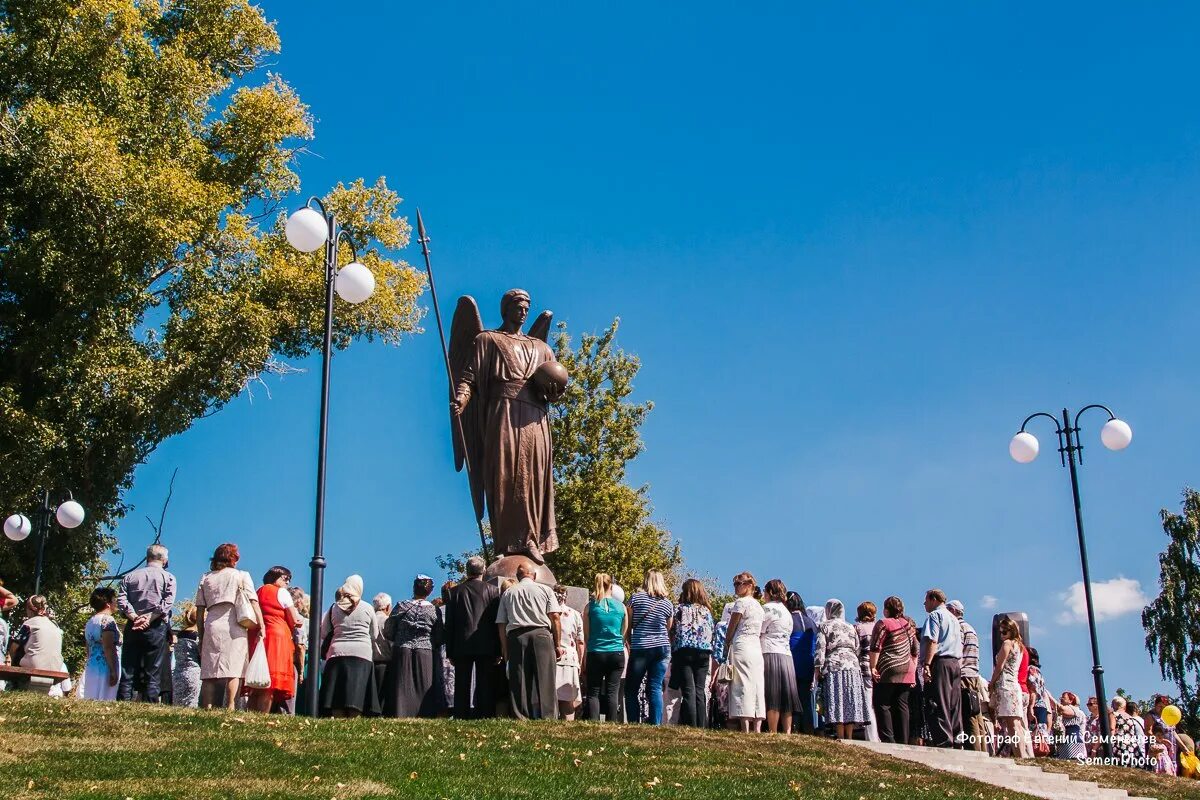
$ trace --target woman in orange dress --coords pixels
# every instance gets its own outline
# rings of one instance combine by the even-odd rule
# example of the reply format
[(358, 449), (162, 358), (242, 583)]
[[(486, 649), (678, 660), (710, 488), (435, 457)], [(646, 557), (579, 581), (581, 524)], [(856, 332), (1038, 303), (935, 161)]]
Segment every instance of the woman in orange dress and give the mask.
[(267, 660), (272, 683), (268, 689), (249, 689), (248, 709), (268, 713), (275, 707), (282, 705), (295, 694), (294, 643), (293, 630), (302, 624), (289, 590), (291, 571), (281, 566), (274, 566), (264, 575), (263, 585), (256, 591), (265, 627), (265, 637), (261, 630), (254, 636), (250, 654), (265, 640)]

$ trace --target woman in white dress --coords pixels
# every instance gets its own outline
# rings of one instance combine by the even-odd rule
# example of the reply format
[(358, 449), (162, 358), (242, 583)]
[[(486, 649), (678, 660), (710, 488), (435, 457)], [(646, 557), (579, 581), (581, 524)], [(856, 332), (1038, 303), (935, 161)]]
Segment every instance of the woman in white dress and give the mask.
[(115, 701), (121, 673), (119, 662), (118, 648), (120, 644), (120, 634), (114, 615), (116, 600), (116, 591), (109, 587), (99, 587), (91, 593), (90, 604), (96, 613), (85, 624), (85, 640), (87, 647), (87, 661), (80, 685), (78, 695), (82, 699), (106, 701)]
[(559, 709), (559, 718), (565, 720), (574, 720), (576, 711), (582, 699), (580, 673), (586, 651), (582, 616), (579, 612), (567, 605), (567, 586), (560, 584), (555, 586), (555, 593), (560, 606), (561, 644), (565, 651), (563, 656), (556, 660), (556, 691)]
[(725, 661), (731, 667), (732, 677), (729, 688), (728, 716), (731, 721), (737, 721), (742, 732), (757, 732), (766, 715), (764, 661), (760, 638), (764, 617), (763, 607), (756, 598), (757, 588), (754, 578), (748, 571), (734, 577), (734, 588), (738, 599), (734, 602), (724, 646)]
[(1001, 755), (1004, 751), (1019, 752), (1020, 748), (1018, 738), (1023, 731), (1017, 725), (1026, 715), (1024, 695), (1017, 679), (1024, 647), (1017, 624), (1007, 617), (1001, 620), (999, 627), (1002, 643), (997, 655), (989, 688), (989, 696), (1000, 731), (998, 733)]
[(248, 661), (248, 630), (239, 623), (239, 594), (242, 602), (250, 604), (259, 631), (263, 629), (263, 620), (252, 578), (247, 572), (235, 569), (241, 555), (234, 543), (224, 543), (217, 547), (210, 564), (211, 570), (202, 577), (194, 600), (200, 632), (201, 678), (200, 707), (209, 709), (223, 698), (224, 708), (234, 710), (242, 680)]

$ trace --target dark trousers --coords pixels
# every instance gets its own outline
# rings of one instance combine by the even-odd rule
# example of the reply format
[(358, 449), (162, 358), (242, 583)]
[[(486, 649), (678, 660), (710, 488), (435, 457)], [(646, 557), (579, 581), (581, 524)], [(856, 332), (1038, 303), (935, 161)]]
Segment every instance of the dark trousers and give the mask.
[(625, 663), (625, 655), (623, 651), (611, 652), (586, 652), (586, 670), (587, 718), (592, 721), (599, 721), (602, 710), (607, 722), (621, 722), (619, 703), (621, 684), (621, 676)]
[(671, 663), (671, 683), (680, 689), (682, 696), (679, 724), (687, 726), (707, 727), (707, 713), (705, 695), (705, 687), (710, 666), (711, 652), (694, 648), (682, 648), (674, 652)]
[(131, 700), (135, 690), (140, 692), (143, 702), (159, 703), (162, 663), (167, 650), (167, 637), (169, 626), (166, 620), (160, 619), (143, 630), (133, 630), (131, 621), (125, 626), (124, 639), (121, 655), (122, 676), (119, 683), (117, 696), (119, 700)]
[(556, 682), (556, 655), (553, 637), (549, 628), (541, 627), (508, 628), (506, 634), (508, 663), (509, 697), (512, 714), (519, 719), (555, 719), (557, 715)]
[(797, 672), (797, 684), (800, 703), (800, 708), (793, 716), (793, 727), (797, 732), (811, 735), (817, 733), (817, 691), (813, 684), (813, 673), (802, 674)]
[(906, 684), (880, 682), (874, 685), (873, 696), (873, 708), (880, 742), (905, 744), (908, 740), (910, 719), (908, 699), (911, 687)]
[[(459, 656), (452, 659), (455, 671), (454, 697), (453, 702), (455, 719), (475, 719), (490, 718), (496, 716), (496, 703), (494, 679), (496, 659), (495, 655)], [(474, 695), (472, 699), (472, 675), (474, 675)]]
[(797, 683), (800, 707), (793, 715), (793, 727), (796, 732), (807, 734), (815, 734), (817, 730), (816, 699), (816, 690), (813, 686), (813, 673), (802, 674), (797, 671)]
[(962, 729), (961, 712), (961, 660), (951, 656), (934, 658), (931, 670), (931, 680), (926, 689), (926, 705), (930, 715), (927, 722), (932, 745), (938, 747), (953, 747), (957, 744), (956, 737)]

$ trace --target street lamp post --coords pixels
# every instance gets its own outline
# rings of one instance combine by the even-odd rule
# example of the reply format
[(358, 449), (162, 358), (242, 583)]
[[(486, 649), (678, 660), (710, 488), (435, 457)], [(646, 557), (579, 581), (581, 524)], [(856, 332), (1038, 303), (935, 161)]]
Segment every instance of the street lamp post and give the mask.
[[(14, 514), (6, 519), (4, 525), (5, 536), (13, 541), (23, 541), (33, 531), (36, 537), (37, 545), (34, 578), (34, 595), (40, 594), (40, 585), (44, 563), (45, 545), (51, 526), (50, 522), (52, 515), (63, 529), (73, 529), (81, 525), (85, 517), (85, 512), (82, 506), (75, 501), (70, 491), (65, 491), (66, 499), (56, 507), (52, 505), (52, 491), (43, 489), (43, 502), (35, 516), (36, 520), (36, 530), (27, 517), (21, 514)], [(53, 493), (57, 496), (64, 493)]]
[(1116, 417), (1111, 410), (1102, 405), (1094, 404), (1083, 408), (1075, 415), (1073, 423), (1068, 409), (1063, 408), (1061, 424), (1057, 417), (1044, 412), (1035, 413), (1026, 418), (1019, 431), (1010, 442), (1010, 456), (1019, 463), (1029, 463), (1037, 457), (1039, 450), (1038, 440), (1024, 429), (1036, 417), (1045, 417), (1053, 421), (1059, 442), (1060, 459), (1064, 467), (1069, 467), (1083, 580), (1084, 594), (1092, 649), (1094, 682), (1098, 705), (1099, 719), (1103, 751), (1107, 759), (1112, 757), (1111, 735), (1103, 676), (1100, 658), (1088, 559), (1083, 526), (1077, 468), (1083, 461), (1083, 447), (1079, 439), (1079, 420), (1082, 414), (1091, 409), (1100, 409), (1108, 413), (1109, 419), (1101, 431), (1101, 440), (1106, 448), (1116, 451), (1125, 449), (1132, 442), (1132, 432), (1128, 424)]
[[(312, 197), (305, 206), (292, 214), (286, 224), (285, 235), (289, 243), (300, 252), (313, 253), (324, 244), (325, 307), (315, 515), (314, 554), (311, 562), (311, 599), (308, 644), (306, 695), (308, 714), (317, 717), (320, 651), (320, 621), (323, 604), (323, 575), (326, 563), (323, 553), (328, 411), (335, 292), (346, 301), (353, 304), (361, 303), (370, 297), (375, 287), (374, 278), (369, 269), (359, 262), (354, 242), (346, 232), (338, 227), (335, 214), (329, 211), (319, 198)], [(336, 264), (338, 247), (343, 238), (350, 246), (354, 257), (351, 263), (339, 271)], [(321, 211), (313, 209), (314, 203)]]

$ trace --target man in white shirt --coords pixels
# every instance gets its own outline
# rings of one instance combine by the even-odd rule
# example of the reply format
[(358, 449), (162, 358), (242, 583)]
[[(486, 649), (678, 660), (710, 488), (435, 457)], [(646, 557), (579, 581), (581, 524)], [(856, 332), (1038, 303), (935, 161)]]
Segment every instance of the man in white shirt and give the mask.
[(496, 618), (503, 656), (506, 660), (511, 710), (518, 719), (554, 719), (557, 715), (556, 686), (556, 661), (564, 652), (561, 642), (560, 607), (551, 588), (534, 581), (534, 567), (523, 564), (516, 571), (518, 584), (503, 593)]

